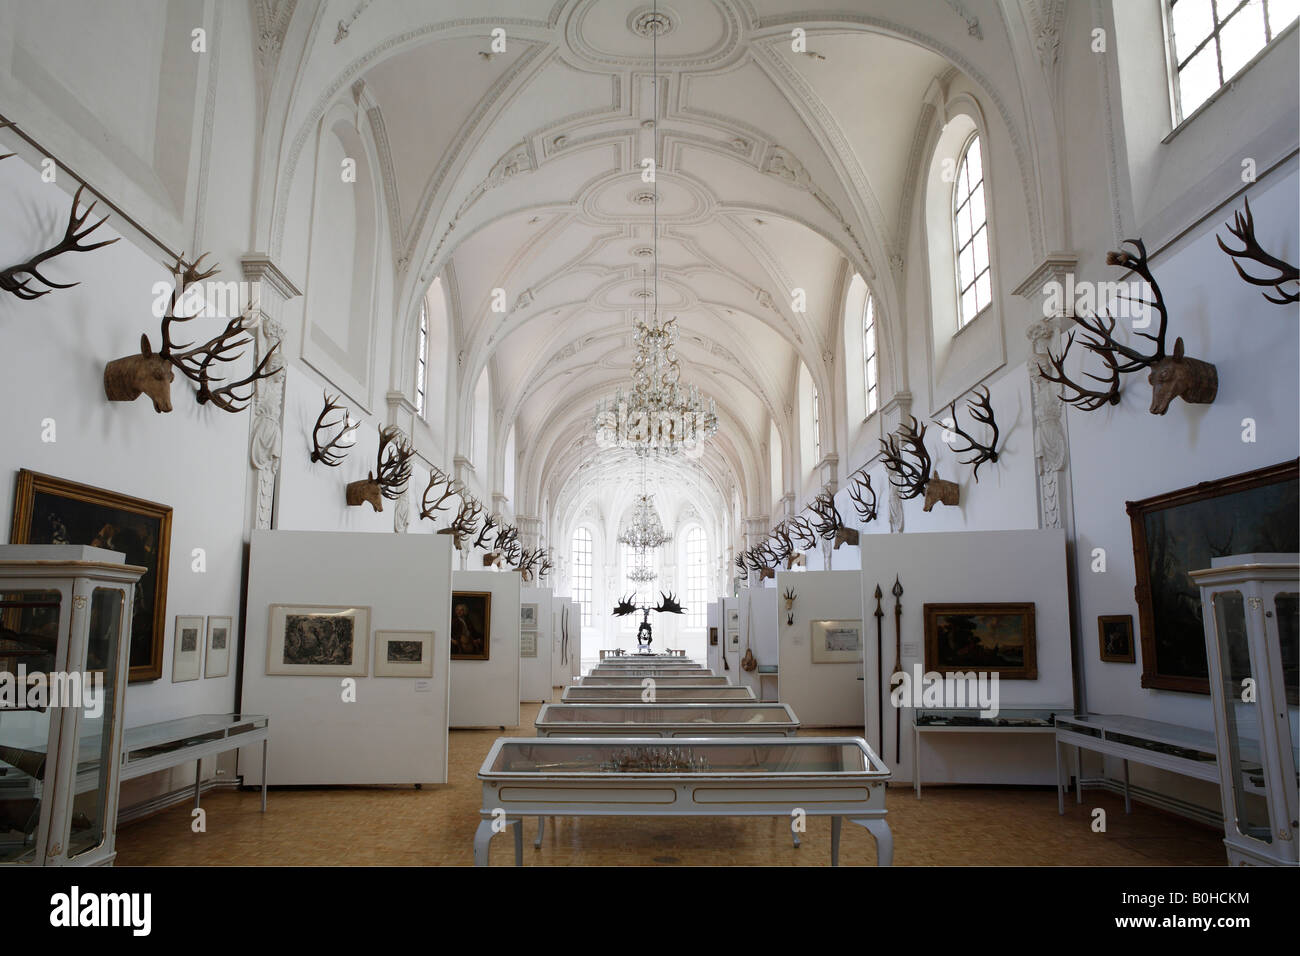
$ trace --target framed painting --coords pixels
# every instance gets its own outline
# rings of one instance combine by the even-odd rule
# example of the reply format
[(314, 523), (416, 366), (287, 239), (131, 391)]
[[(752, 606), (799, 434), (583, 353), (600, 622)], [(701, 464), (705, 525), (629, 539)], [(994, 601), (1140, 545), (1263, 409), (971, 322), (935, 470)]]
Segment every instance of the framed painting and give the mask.
[(923, 604), (926, 670), (942, 673), (975, 671), (999, 674), (1000, 679), (1021, 680), (1036, 680), (1036, 608), (1034, 603), (981, 603), (977, 604)]
[(490, 659), (491, 592), (472, 592), (454, 591), (452, 597), (451, 645), (450, 660), (485, 661)]
[(267, 676), (366, 676), (368, 672), (369, 625), (370, 607), (271, 605), (267, 650)]
[(1135, 652), (1133, 636), (1133, 623), (1131, 615), (1106, 615), (1098, 617), (1098, 627), (1100, 650), (1100, 659), (1104, 662), (1135, 663)]
[(177, 616), (175, 624), (172, 674), (171, 679), (173, 683), (197, 680), (200, 676), (204, 629), (204, 618), (200, 616)]
[(209, 616), (207, 620), (207, 647), (204, 674), (205, 678), (226, 677), (229, 672), (229, 662), (232, 628), (232, 617)]
[(709, 646), (718, 646), (718, 628), (712, 625), (709, 629)]
[(380, 631), (376, 630), (374, 677), (401, 677), (416, 678), (433, 676), (434, 631)]
[(537, 651), (538, 645), (538, 636), (536, 632), (522, 632), (520, 636), (520, 658), (535, 658), (539, 655)]
[(538, 623), (538, 604), (521, 604), (520, 623), (521, 630), (526, 631), (533, 631), (537, 629)]
[(815, 620), (810, 622), (813, 663), (855, 663), (860, 661), (862, 656), (862, 622), (858, 620)]
[[(1126, 503), (1131, 522), (1142, 660), (1141, 687), (1209, 694), (1208, 674), (1199, 590), (1188, 576), (1190, 571), (1211, 567), (1212, 558), (1255, 552), (1286, 553), (1300, 552), (1300, 459)], [(1294, 639), (1282, 651), (1284, 660), (1296, 660), (1297, 650)]]
[(67, 544), (96, 546), (123, 553), (127, 564), (146, 568), (135, 590), (129, 653), (129, 681), (155, 680), (162, 677), (172, 507), (22, 469), (18, 475), (10, 539), (13, 544)]

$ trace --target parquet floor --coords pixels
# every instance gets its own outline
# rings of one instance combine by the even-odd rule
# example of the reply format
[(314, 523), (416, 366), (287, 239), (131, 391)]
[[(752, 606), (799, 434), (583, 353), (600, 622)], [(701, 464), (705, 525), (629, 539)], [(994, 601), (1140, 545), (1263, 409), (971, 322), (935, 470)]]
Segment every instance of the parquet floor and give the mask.
[[(208, 832), (192, 833), (189, 803), (123, 827), (117, 836), (118, 866), (245, 865), (470, 865), (481, 795), (476, 773), (498, 731), (453, 731), (450, 736), (449, 784), (421, 789), (373, 788), (271, 789), (266, 815), (259, 812), (259, 792), (217, 791), (204, 797)], [(1066, 816), (1058, 816), (1055, 790), (927, 786), (920, 801), (905, 784), (890, 789), (887, 802), (895, 846), (895, 865), (989, 865), (1080, 866), (1225, 865), (1222, 833), (1140, 805), (1126, 817), (1120, 797), (1089, 790), (1081, 807), (1068, 800)], [(810, 818), (799, 850), (791, 846), (787, 821), (774, 819), (560, 819), (548, 826), (541, 850), (532, 849), (536, 823), (527, 822), (524, 865), (829, 865), (830, 819)], [(874, 865), (874, 844), (867, 830), (845, 823), (841, 843), (842, 865)], [(492, 865), (513, 865), (513, 841), (507, 832), (493, 840)], [(538, 705), (522, 705), (523, 725), (507, 734), (531, 737)], [(1099, 805), (1107, 810), (1107, 833), (1091, 832), (1091, 810)]]

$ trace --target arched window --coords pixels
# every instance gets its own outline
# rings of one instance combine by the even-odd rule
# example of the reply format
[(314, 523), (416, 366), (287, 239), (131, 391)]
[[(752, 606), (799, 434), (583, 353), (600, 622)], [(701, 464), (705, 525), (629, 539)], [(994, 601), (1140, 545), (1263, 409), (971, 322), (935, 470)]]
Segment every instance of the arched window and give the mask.
[(877, 410), (879, 402), (879, 380), (878, 357), (874, 298), (868, 290), (863, 311), (862, 324), (864, 380), (865, 386), (865, 411), (868, 416)]
[(953, 228), (956, 252), (958, 297), (958, 328), (965, 326), (991, 303), (991, 282), (988, 229), (980, 138), (976, 133), (968, 142), (958, 163), (953, 194)]
[(424, 418), (426, 407), (427, 359), (428, 351), (428, 324), (427, 303), (422, 301), (420, 310), (417, 349), (416, 390), (416, 410), (419, 417)]
[(685, 540), (686, 562), (686, 629), (703, 629), (706, 624), (708, 577), (708, 571), (706, 557), (706, 538), (703, 529), (698, 526), (692, 526), (687, 532)]
[(591, 627), (592, 577), (592, 534), (587, 528), (577, 528), (572, 539), (571, 558), (572, 573), (571, 577), (573, 597), (580, 604), (581, 610), (582, 627)]
[(819, 394), (817, 389), (814, 385), (812, 389), (811, 422), (815, 464), (820, 463), (822, 458), (820, 432), (820, 421)]

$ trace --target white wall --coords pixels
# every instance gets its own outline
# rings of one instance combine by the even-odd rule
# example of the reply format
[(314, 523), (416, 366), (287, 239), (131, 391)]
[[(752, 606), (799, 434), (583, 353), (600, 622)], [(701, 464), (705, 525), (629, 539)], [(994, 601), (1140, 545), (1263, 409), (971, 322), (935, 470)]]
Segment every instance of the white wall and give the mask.
[[(723, 671), (720, 653), (725, 636), (725, 627), (723, 623), (723, 599), (709, 603), (706, 618), (706, 652), (704, 662), (707, 668), (716, 674), (722, 675)], [(709, 629), (717, 628), (718, 638), (718, 644), (710, 647), (707, 636)]]
[(728, 658), (732, 671), (724, 672), (733, 683), (753, 688), (756, 698), (761, 697), (757, 670), (746, 672), (740, 666), (747, 647), (752, 650), (759, 665), (778, 665), (779, 653), (775, 614), (777, 592), (772, 588), (750, 588), (742, 589), (738, 598), (727, 600), (736, 602), (740, 612), (740, 635), (739, 652), (733, 656), (729, 647)]
[[(810, 572), (778, 572), (775, 588), (764, 592), (772, 595), (769, 620), (779, 637), (779, 699), (792, 707), (803, 727), (851, 728), (860, 734), (864, 721), (861, 663), (816, 663), (812, 661), (811, 622), (815, 620), (857, 620), (862, 616), (861, 573), (849, 571), (814, 571)], [(779, 597), (788, 589), (794, 590), (793, 625), (789, 624), (784, 600)], [(870, 640), (874, 649), (874, 631)], [(864, 627), (864, 643), (868, 637)]]
[(452, 576), (452, 591), (485, 591), (491, 593), (490, 636), (490, 659), (486, 661), (451, 661), (451, 685), (450, 726), (457, 728), (486, 727), (515, 727), (519, 724), (520, 678), (519, 653), (520, 575), (516, 573), (454, 570)]
[[(271, 717), (267, 779), (271, 785), (446, 783), (447, 751), (451, 551), (447, 539), (417, 535), (258, 531), (251, 540), (247, 631), (243, 675), (243, 710)], [(370, 606), (370, 635), (366, 677), (356, 677), (356, 702), (343, 702), (340, 678), (266, 675), (269, 610), (272, 604)], [(433, 630), (435, 634), (433, 679), (374, 677), (374, 632), (378, 630)], [(240, 768), (248, 783), (261, 783), (261, 747), (241, 751)]]
[[(893, 586), (896, 578), (903, 588), (901, 628), (902, 666), (911, 675), (914, 663), (925, 669), (923, 608), (926, 603), (968, 603), (1035, 602), (1036, 610), (1037, 681), (999, 680), (999, 702), (1002, 709), (1040, 705), (1070, 710), (1073, 702), (1065, 541), (1063, 531), (1045, 530), (886, 535), (873, 539), (872, 547), (863, 552), (862, 611), (873, 627), (872, 645), (867, 656), (863, 704), (873, 747), (876, 741), (877, 688), (885, 688), (894, 667), (895, 628)], [(1055, 763), (1050, 734), (1041, 738), (1020, 734), (924, 734), (923, 782), (985, 782), (1011, 784), (1055, 784)], [(885, 709), (885, 760), (899, 780), (912, 780), (913, 763), (910, 709), (895, 711), (887, 697)], [(874, 645), (874, 592), (878, 583), (883, 591), (885, 639), (881, 665), (885, 680), (876, 669)], [(895, 719), (902, 716), (901, 760), (894, 750)]]
[(552, 695), (551, 675), (554, 631), (557, 616), (553, 611), (563, 599), (554, 599), (552, 588), (524, 588), (520, 590), (520, 604), (537, 604), (537, 656), (532, 658), (520, 656), (520, 701), (549, 701)]

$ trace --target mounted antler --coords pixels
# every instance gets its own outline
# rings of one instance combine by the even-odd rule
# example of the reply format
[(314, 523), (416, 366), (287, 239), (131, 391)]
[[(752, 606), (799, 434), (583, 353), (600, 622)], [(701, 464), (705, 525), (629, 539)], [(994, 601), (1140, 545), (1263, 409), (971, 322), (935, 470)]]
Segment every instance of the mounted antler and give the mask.
[[(76, 212), (86, 185), (82, 184), (76, 191), (63, 238), (54, 246), (37, 254), (27, 261), (0, 271), (0, 291), (7, 292), (22, 300), (30, 301), (43, 296), (54, 290), (72, 288), (80, 283), (57, 283), (47, 278), (39, 272), (42, 264), (67, 252), (87, 252), (117, 242), (117, 238), (97, 242), (86, 245), (81, 242), (108, 220), (107, 215), (89, 227), (82, 228), (96, 206), (95, 201), (79, 216)], [(31, 284), (34, 280), (47, 288), (34, 288)]]
[[(1235, 225), (1227, 225), (1228, 231), (1244, 244), (1241, 250), (1232, 249), (1216, 235), (1219, 247), (1232, 258), (1232, 262), (1241, 278), (1252, 285), (1271, 288), (1278, 293), (1277, 299), (1263, 291), (1264, 298), (1276, 304), (1285, 305), (1300, 301), (1300, 285), (1296, 285), (1296, 291), (1287, 291), (1282, 285), (1300, 283), (1300, 268), (1264, 251), (1255, 238), (1253, 218), (1248, 201), (1244, 196), (1244, 212), (1234, 212)], [(1248, 274), (1241, 265), (1240, 259), (1252, 261), (1274, 271), (1274, 276), (1255, 277)]]
[[(360, 422), (351, 422), (348, 410), (338, 403), (339, 396), (330, 397), (327, 393), (323, 393), (324, 407), (317, 420), (313, 430), (313, 449), (309, 459), (314, 463), (320, 462), (332, 468), (340, 465), (346, 456), (346, 449), (351, 448), (355, 441), (344, 441), (359, 427)], [(323, 431), (341, 426), (340, 430), (322, 446), (321, 441)], [(343, 413), (341, 420), (327, 423), (326, 419), (332, 413), (341, 409)]]
[(537, 572), (537, 578), (540, 580), (548, 575), (554, 569), (554, 565), (550, 549), (545, 549), (542, 553), (542, 558), (540, 566)]
[(773, 529), (772, 535), (776, 543), (771, 549), (778, 562), (787, 562), (794, 554), (794, 547), (790, 535), (782, 522)]
[(676, 599), (674, 594), (670, 592), (667, 594), (661, 591), (661, 602), (652, 609), (656, 612), (682, 614), (685, 610)]
[(401, 430), (394, 426), (382, 428), (379, 434), (380, 439), (376, 461), (376, 470), (369, 472), (367, 478), (351, 482), (346, 486), (345, 499), (348, 506), (358, 506), (368, 501), (375, 512), (382, 512), (382, 498), (397, 499), (406, 489), (410, 474), (413, 448), (402, 440)]
[[(1082, 340), (1085, 348), (1101, 357), (1107, 369), (1107, 375), (1103, 377), (1084, 372), (1089, 379), (1108, 384), (1105, 391), (1090, 389), (1071, 380), (1065, 372), (1064, 365), (1070, 349), (1074, 343), (1075, 332), (1071, 331), (1067, 336), (1065, 347), (1059, 356), (1053, 355), (1049, 348), (1047, 354), (1055, 373), (1050, 373), (1039, 364), (1038, 368), (1040, 376), (1046, 381), (1062, 386), (1061, 400), (1085, 411), (1094, 411), (1107, 404), (1114, 405), (1120, 401), (1120, 377), (1119, 366), (1113, 352), (1100, 343), (1088, 338)], [(1072, 390), (1074, 394), (1068, 394), (1064, 389)]]
[(458, 551), (463, 549), (466, 539), (474, 535), (476, 531), (479, 517), (483, 512), (483, 506), (472, 496), (462, 494), (462, 501), (457, 514), (447, 528), (440, 529), (437, 534), (453, 534), (453, 548)]
[(510, 566), (517, 567), (522, 558), (523, 552), (521, 547), (516, 539), (512, 538), (506, 545), (501, 553), (506, 563)]
[[(899, 497), (905, 500), (915, 498), (923, 494), (930, 479), (931, 459), (924, 445), (925, 425), (921, 425), (914, 416), (909, 424), (900, 424), (897, 434), (891, 433), (884, 439), (880, 439), (884, 464), (889, 473), (888, 480), (899, 492)], [(915, 464), (903, 456), (907, 452), (917, 459)]]
[[(430, 472), (430, 478), (422, 497), (422, 504), (420, 514), (420, 519), (437, 520), (436, 515), (440, 512), (448, 511), (446, 504), (450, 498), (461, 494), (463, 490), (458, 482), (436, 466), (432, 466)], [(439, 486), (443, 487), (440, 493), (435, 492)]]
[[(0, 122), (0, 129), (11, 128), (16, 128), (15, 124), (6, 120), (5, 122)], [(15, 153), (9, 153), (0, 155), (0, 160), (3, 160), (12, 157)]]
[(482, 548), (486, 550), (491, 550), (488, 541), (489, 536), (500, 524), (503, 518), (498, 514), (485, 516), (482, 526), (474, 543), (472, 549)]
[(218, 335), (197, 346), (179, 345), (172, 340), (173, 323), (192, 321), (202, 310), (190, 316), (177, 315), (177, 310), (191, 287), (217, 273), (218, 266), (201, 272), (204, 253), (190, 265), (179, 256), (171, 268), (178, 278), (161, 325), (161, 345), (158, 353), (153, 353), (147, 334), (141, 334), (141, 354), (115, 359), (106, 365), (104, 373), (105, 394), (110, 401), (133, 401), (143, 393), (149, 396), (157, 412), (170, 412), (172, 408), (170, 390), (176, 369), (197, 385), (196, 400), (201, 404), (211, 403), (228, 412), (238, 412), (247, 408), (253, 397), (253, 391), (240, 395), (236, 389), (252, 386), (259, 380), (278, 374), (282, 368), (268, 368), (280, 342), (274, 343), (248, 377), (214, 388), (214, 384), (225, 380), (213, 374), (215, 368), (239, 359), (254, 341), (248, 326), (248, 311), (230, 320)]
[(857, 546), (859, 542), (859, 534), (857, 529), (845, 527), (834, 501), (833, 495), (828, 491), (824, 491), (815, 498), (810, 508), (820, 519), (815, 525), (818, 532), (826, 541), (834, 540), (833, 549), (837, 550), (843, 544)]
[(535, 570), (542, 558), (542, 552), (540, 548), (533, 550), (524, 549), (521, 554), (518, 569), (521, 572), (522, 580), (526, 582), (532, 581), (535, 575)]
[(956, 455), (974, 452), (974, 458), (960, 462), (974, 466), (974, 478), (978, 483), (978, 467), (985, 462), (997, 463), (998, 459), (997, 444), (999, 437), (999, 431), (991, 404), (990, 393), (986, 387), (980, 386), (974, 390), (975, 398), (967, 402), (967, 409), (974, 420), (990, 427), (993, 433), (990, 441), (986, 444), (980, 442), (960, 427), (955, 409), (955, 400), (950, 406), (952, 422), (951, 427), (942, 422), (936, 422), (948, 428), (967, 442), (966, 447), (961, 448), (950, 446)]
[(800, 514), (788, 519), (787, 523), (794, 541), (799, 551), (807, 551), (815, 547), (817, 540), (816, 533), (808, 519)]
[[(864, 524), (876, 519), (878, 515), (878, 497), (871, 484), (870, 475), (865, 472), (858, 472), (852, 477), (849, 487), (849, 497), (854, 502), (854, 507)], [(864, 496), (870, 494), (869, 502)]]
[(637, 608), (632, 599), (635, 595), (625, 597), (621, 597), (612, 613), (615, 616), (625, 616), (636, 613)]

